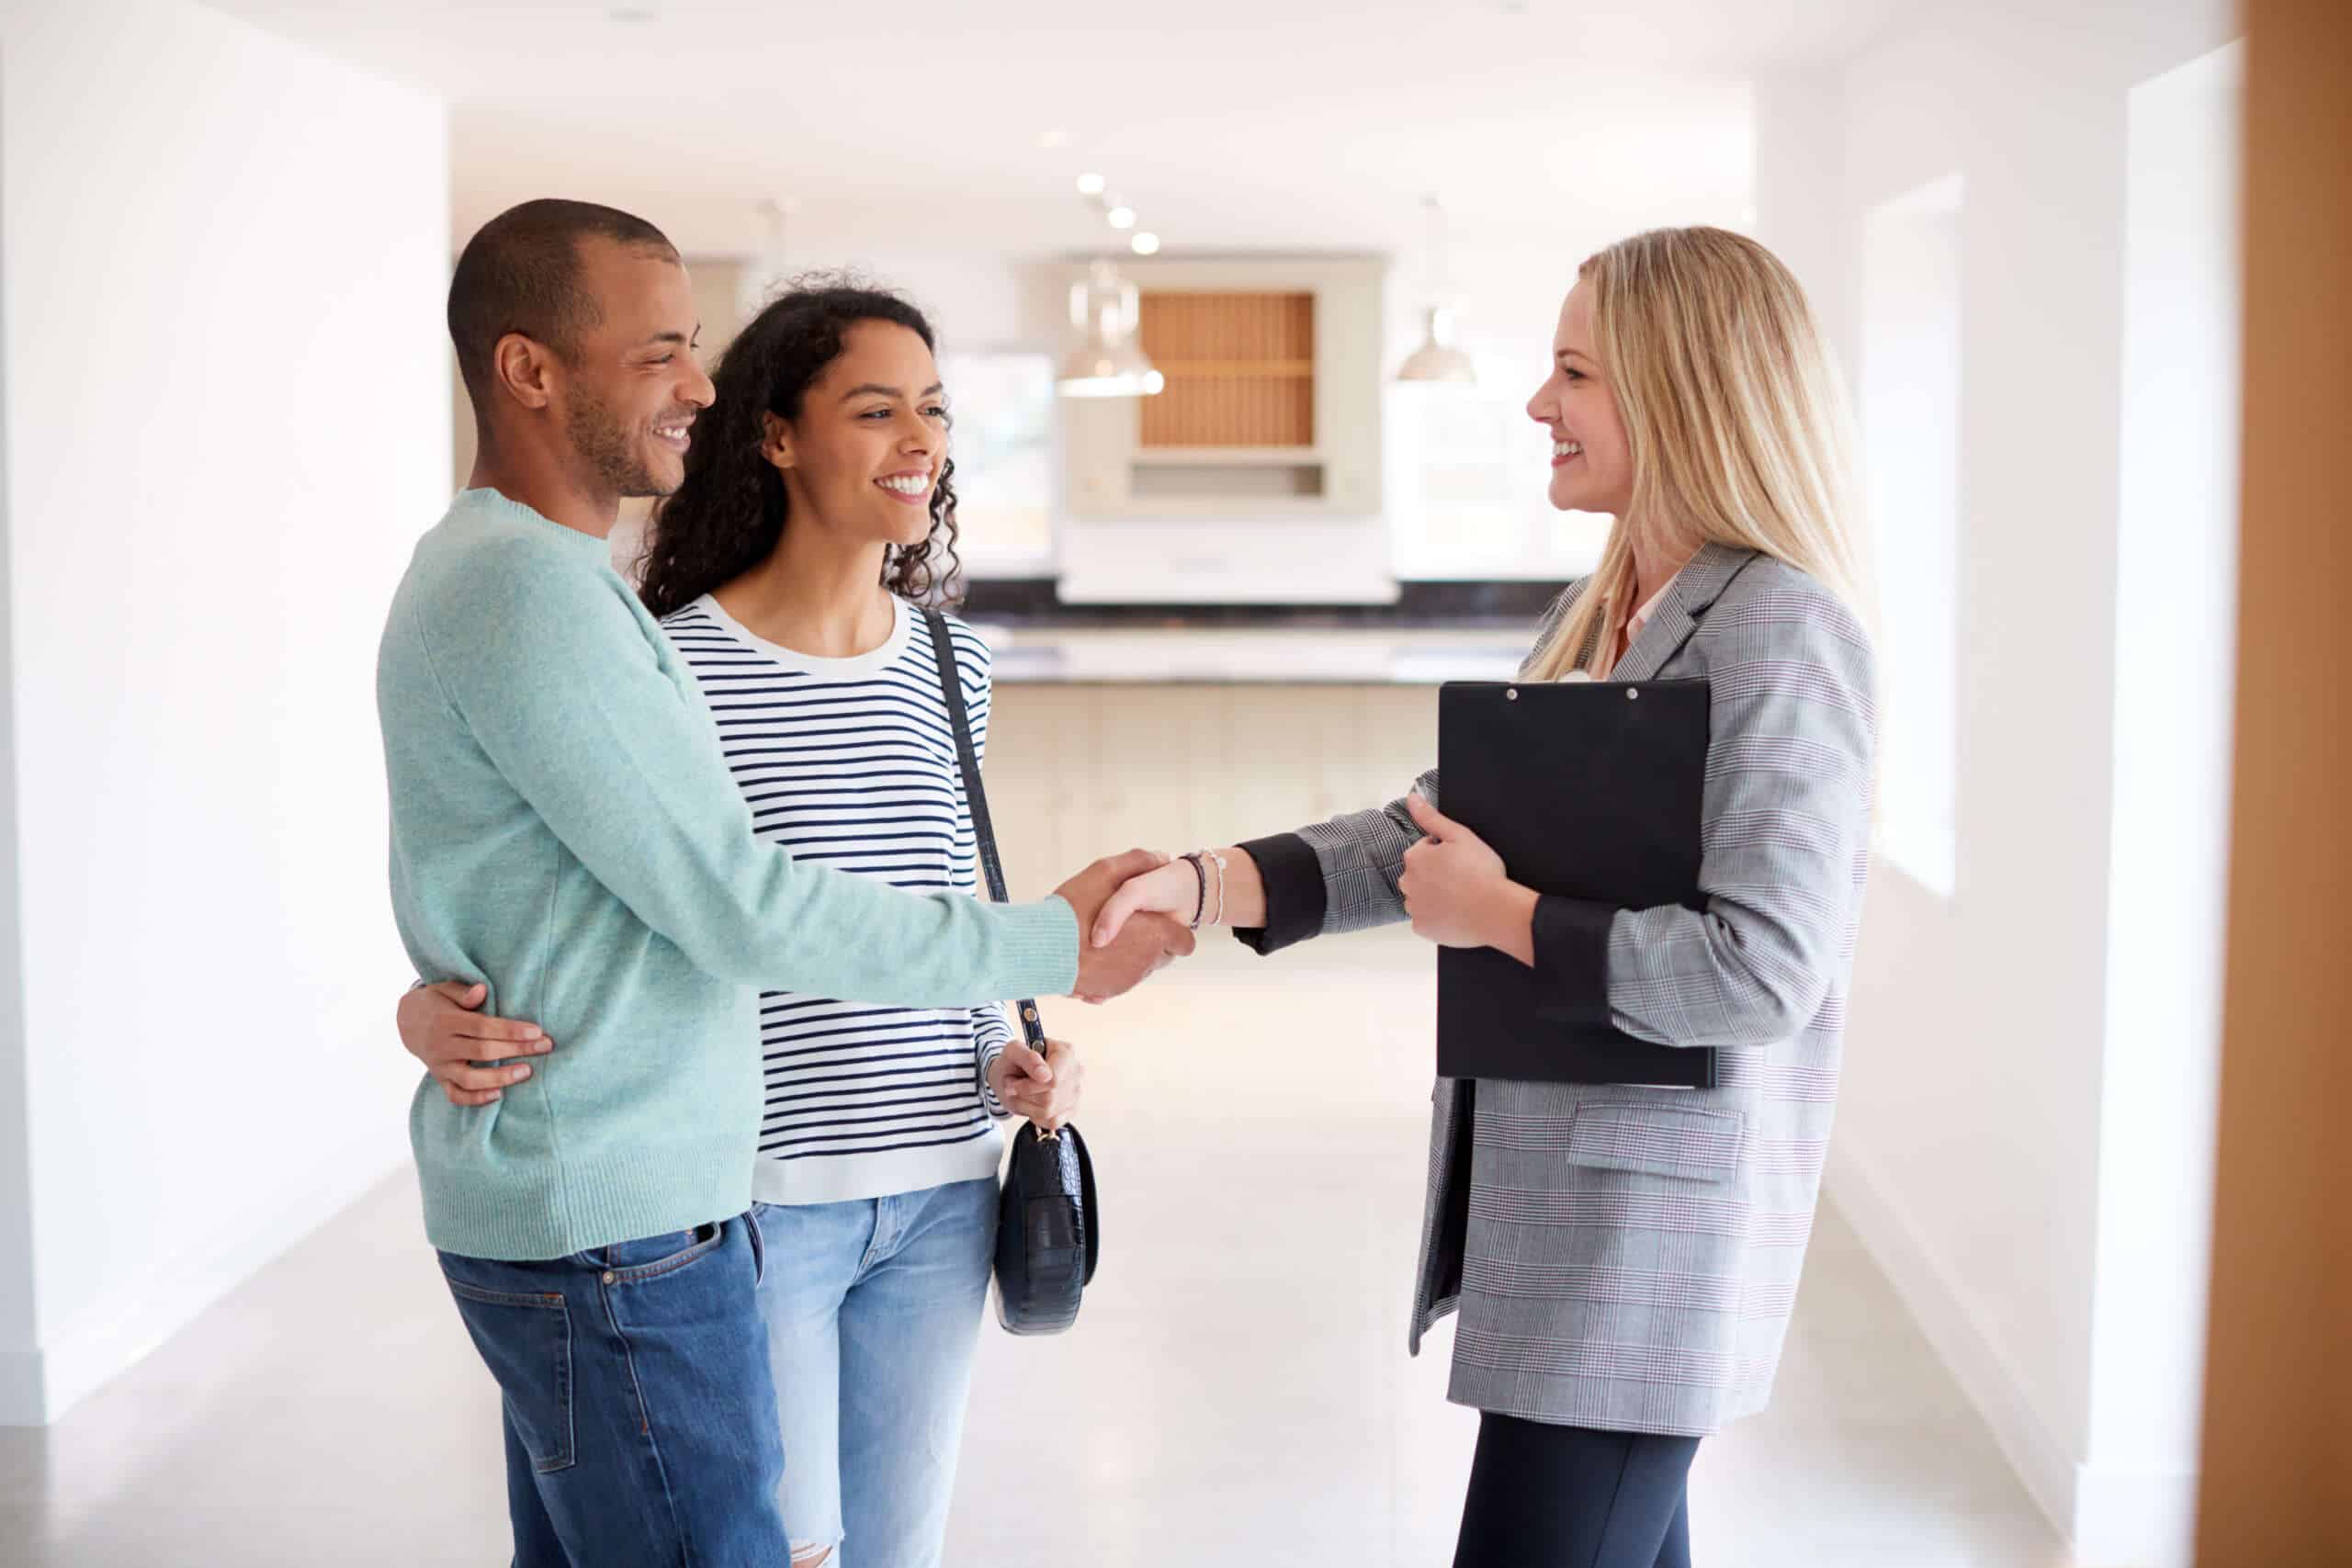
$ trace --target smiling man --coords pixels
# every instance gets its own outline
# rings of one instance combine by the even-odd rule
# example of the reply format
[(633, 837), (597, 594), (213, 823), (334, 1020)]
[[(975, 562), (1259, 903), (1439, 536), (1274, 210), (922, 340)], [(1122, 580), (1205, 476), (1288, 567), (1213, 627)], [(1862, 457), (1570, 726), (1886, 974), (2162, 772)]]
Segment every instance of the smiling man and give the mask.
[(560, 1047), (530, 1066), (490, 1068), (503, 1092), (456, 1104), (427, 1078), (410, 1108), (428, 1235), (469, 1334), (502, 1388), (514, 1562), (523, 1568), (673, 1562), (773, 1568), (787, 1557), (775, 1498), (781, 1461), (768, 1360), (753, 1292), (763, 1261), (748, 1211), (762, 1098), (753, 987), (909, 1007), (967, 1007), (1035, 993), (1116, 995), (1192, 941), (1172, 924), (1119, 953), (1080, 947), (1077, 935), (1144, 855), (1099, 862), (1039, 905), (988, 906), (958, 894), (919, 895), (792, 859), (757, 838), (693, 675), (606, 557), (620, 499), (672, 491), (712, 385), (695, 362), (694, 302), (678, 253), (652, 225), (605, 207), (549, 199), (506, 211), (470, 240), (454, 270), (447, 319), (481, 436), (472, 481), (423, 540), (395, 596), (379, 650), (378, 694), (390, 787), (392, 891), (399, 929), (421, 976), (482, 986), (485, 1010), (537, 1021)]

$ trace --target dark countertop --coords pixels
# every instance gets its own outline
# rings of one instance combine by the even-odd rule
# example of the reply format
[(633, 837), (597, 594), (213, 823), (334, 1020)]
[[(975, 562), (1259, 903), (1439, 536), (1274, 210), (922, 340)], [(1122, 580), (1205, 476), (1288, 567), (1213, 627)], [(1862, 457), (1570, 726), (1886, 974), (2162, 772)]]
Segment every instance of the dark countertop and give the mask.
[(1563, 587), (1559, 582), (1477, 581), (1404, 582), (1394, 604), (1065, 604), (1057, 599), (1053, 579), (997, 579), (970, 581), (961, 614), (967, 619), (1025, 631), (1052, 629), (1156, 630), (1459, 630), (1529, 634)]

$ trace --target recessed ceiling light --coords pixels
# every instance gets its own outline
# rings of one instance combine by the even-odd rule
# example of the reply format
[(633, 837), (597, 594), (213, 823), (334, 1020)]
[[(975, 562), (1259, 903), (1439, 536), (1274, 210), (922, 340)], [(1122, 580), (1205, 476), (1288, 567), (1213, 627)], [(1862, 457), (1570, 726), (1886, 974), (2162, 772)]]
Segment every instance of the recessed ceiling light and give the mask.
[(1130, 238), (1131, 248), (1136, 254), (1147, 256), (1157, 254), (1160, 248), (1160, 241), (1157, 235), (1149, 231), (1137, 231)]
[(1076, 183), (1079, 193), (1084, 196), (1099, 196), (1106, 189), (1105, 177), (1099, 174), (1086, 173), (1079, 175)]
[(1114, 206), (1105, 215), (1111, 227), (1121, 230), (1132, 228), (1137, 218), (1133, 209), (1125, 206)]

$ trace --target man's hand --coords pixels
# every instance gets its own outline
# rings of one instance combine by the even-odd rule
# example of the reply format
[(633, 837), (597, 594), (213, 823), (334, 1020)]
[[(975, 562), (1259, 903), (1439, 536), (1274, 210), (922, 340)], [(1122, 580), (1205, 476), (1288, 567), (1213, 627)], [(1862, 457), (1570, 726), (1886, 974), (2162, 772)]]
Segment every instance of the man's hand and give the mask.
[(1193, 916), (1205, 903), (1206, 883), (1190, 863), (1165, 859), (1159, 866), (1146, 871), (1124, 883), (1105, 904), (1092, 925), (1090, 943), (1110, 943), (1117, 939), (1129, 919), (1143, 912), (1167, 915), (1188, 926)]
[(1127, 880), (1168, 864), (1168, 857), (1139, 849), (1099, 860), (1055, 890), (1074, 908), (1080, 935), (1079, 975), (1071, 995), (1096, 1003), (1123, 994), (1174, 958), (1191, 955), (1196, 946), (1193, 935), (1184, 925), (1161, 915), (1140, 915), (1128, 921), (1114, 942), (1095, 947), (1091, 937), (1105, 902)]
[(450, 1103), (474, 1108), (499, 1100), (503, 1089), (530, 1077), (532, 1068), (512, 1058), (543, 1055), (554, 1048), (537, 1024), (478, 1014), (488, 994), (484, 986), (447, 982), (411, 989), (398, 1004), (396, 1018), (402, 1043), (441, 1085)]

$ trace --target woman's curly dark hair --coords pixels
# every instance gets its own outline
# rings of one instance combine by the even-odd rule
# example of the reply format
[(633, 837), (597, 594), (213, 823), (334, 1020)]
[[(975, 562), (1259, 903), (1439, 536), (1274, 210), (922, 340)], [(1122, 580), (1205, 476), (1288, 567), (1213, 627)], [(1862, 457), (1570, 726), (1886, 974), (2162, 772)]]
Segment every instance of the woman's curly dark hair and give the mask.
[[(642, 558), (641, 598), (655, 616), (667, 615), (745, 573), (771, 555), (787, 521), (788, 502), (782, 477), (762, 454), (764, 411), (789, 421), (798, 419), (806, 392), (842, 352), (847, 330), (860, 321), (879, 321), (907, 327), (935, 350), (935, 333), (922, 310), (897, 295), (835, 273), (794, 277), (734, 338), (714, 368), (715, 402), (695, 422), (682, 484), (652, 511)], [(944, 460), (931, 500), (932, 532), (922, 544), (887, 552), (882, 581), (888, 591), (919, 603), (954, 604), (960, 590), (953, 460)]]

